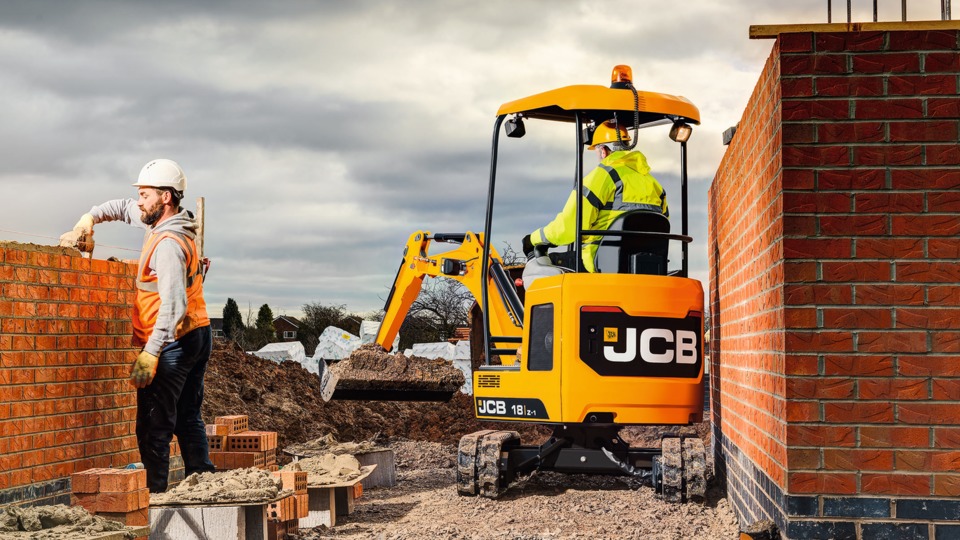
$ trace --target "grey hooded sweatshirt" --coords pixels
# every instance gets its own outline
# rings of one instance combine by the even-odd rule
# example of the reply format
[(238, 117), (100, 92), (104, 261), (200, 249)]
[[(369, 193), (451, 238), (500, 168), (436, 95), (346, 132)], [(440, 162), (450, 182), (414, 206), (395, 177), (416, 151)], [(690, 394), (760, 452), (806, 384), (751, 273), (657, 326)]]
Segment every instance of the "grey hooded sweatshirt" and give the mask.
[[(179, 244), (175, 240), (167, 238), (159, 242), (147, 266), (151, 275), (156, 275), (158, 280), (158, 290), (161, 302), (157, 319), (150, 338), (142, 349), (158, 357), (164, 346), (174, 341), (176, 328), (185, 317), (187, 304), (186, 286), (187, 278), (186, 256)], [(183, 210), (151, 227), (140, 221), (141, 212), (135, 198), (111, 200), (92, 208), (90, 212), (94, 219), (94, 223), (113, 221), (122, 221), (128, 224), (145, 229), (144, 241), (150, 234), (168, 231), (178, 232), (192, 239), (196, 236), (196, 222), (191, 212)]]

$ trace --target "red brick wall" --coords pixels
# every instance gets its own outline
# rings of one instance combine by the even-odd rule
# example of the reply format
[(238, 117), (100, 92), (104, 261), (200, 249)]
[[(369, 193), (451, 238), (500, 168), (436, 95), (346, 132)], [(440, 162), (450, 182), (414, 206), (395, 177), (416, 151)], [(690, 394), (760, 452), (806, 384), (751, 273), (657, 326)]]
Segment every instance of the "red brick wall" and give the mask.
[(765, 66), (733, 139), (724, 156), (709, 194), (711, 297), (711, 383), (714, 390), (714, 401), (711, 405), (714, 422), (729, 442), (775, 483), (782, 485), (786, 477), (786, 414), (783, 342), (783, 318), (782, 289), (784, 273), (793, 269), (783, 264), (782, 245), (783, 227), (782, 212), (779, 62), (775, 51)]
[[(713, 335), (721, 350), (713, 355), (719, 378), (718, 430), (742, 463), (744, 458), (776, 484), (764, 491), (781, 511), (802, 521), (792, 531), (825, 532), (814, 522), (831, 520), (831, 536), (888, 533), (866, 524), (871, 517), (916, 522), (917, 530), (959, 518), (960, 475), (960, 99), (958, 95), (960, 33), (956, 30), (781, 34), (737, 133), (719, 169), (711, 193)], [(945, 501), (916, 514), (911, 509), (936, 498)], [(909, 536), (908, 525), (897, 524), (896, 534)]]
[(0, 245), (0, 505), (65, 495), (69, 502), (69, 474), (93, 467), (122, 466), (139, 460), (134, 429), (137, 395), (126, 379), (136, 351), (131, 346), (131, 318), (135, 270), (134, 265), (81, 258), (59, 248), (10, 243)]

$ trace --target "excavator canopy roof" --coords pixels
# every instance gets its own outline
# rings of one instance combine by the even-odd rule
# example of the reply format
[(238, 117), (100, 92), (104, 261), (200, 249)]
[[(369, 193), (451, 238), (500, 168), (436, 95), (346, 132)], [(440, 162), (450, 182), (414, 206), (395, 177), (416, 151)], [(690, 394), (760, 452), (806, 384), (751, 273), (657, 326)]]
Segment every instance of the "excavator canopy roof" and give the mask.
[[(610, 119), (614, 111), (620, 119), (632, 121), (634, 112), (634, 95), (629, 89), (615, 89), (597, 85), (574, 85), (559, 88), (506, 103), (499, 108), (497, 116), (520, 113), (529, 118), (537, 118), (549, 120), (573, 122), (575, 113), (579, 111), (597, 123)], [(694, 124), (700, 124), (699, 109), (684, 97), (637, 90), (640, 125), (664, 119), (681, 119)]]

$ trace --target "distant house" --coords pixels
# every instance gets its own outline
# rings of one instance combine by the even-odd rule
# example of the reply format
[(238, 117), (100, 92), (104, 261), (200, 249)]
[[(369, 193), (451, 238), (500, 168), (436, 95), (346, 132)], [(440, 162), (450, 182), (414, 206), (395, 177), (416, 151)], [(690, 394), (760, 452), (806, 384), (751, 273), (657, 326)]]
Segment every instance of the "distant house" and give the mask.
[(223, 339), (226, 337), (223, 330), (223, 318), (209, 318), (212, 333), (212, 337), (216, 339)]
[(296, 341), (298, 338), (298, 334), (301, 324), (297, 319), (287, 316), (279, 316), (273, 320), (273, 325), (276, 332), (277, 338), (280, 341)]

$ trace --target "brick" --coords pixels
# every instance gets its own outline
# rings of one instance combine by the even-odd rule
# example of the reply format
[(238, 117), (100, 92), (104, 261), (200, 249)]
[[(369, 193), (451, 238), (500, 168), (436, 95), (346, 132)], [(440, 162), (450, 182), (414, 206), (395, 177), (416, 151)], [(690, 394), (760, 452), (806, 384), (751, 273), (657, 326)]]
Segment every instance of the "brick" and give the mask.
[(918, 261), (914, 262), (897, 262), (895, 270), (898, 281), (906, 283), (912, 282), (919, 283), (955, 283), (960, 282), (960, 265), (948, 262), (931, 262)]
[(835, 261), (826, 261), (821, 264), (822, 280), (826, 282), (882, 282), (891, 280), (891, 264), (885, 262)]
[(897, 119), (920, 118), (924, 118), (923, 101), (919, 99), (910, 99), (896, 98), (894, 99), (872, 100), (864, 99), (855, 101), (853, 118), (858, 119)]
[[(930, 477), (926, 475), (887, 473), (862, 473), (861, 478), (861, 493), (868, 495), (929, 495), (931, 491)], [(900, 508), (898, 504), (898, 517), (900, 514)]]
[(785, 192), (783, 196), (783, 213), (847, 213), (851, 211), (852, 205), (852, 195), (845, 193), (819, 193)]
[(271, 474), (281, 480), (282, 489), (292, 491), (297, 494), (306, 493), (307, 489), (307, 471), (279, 471)]
[(869, 449), (847, 449), (825, 448), (823, 451), (824, 469), (829, 470), (858, 471), (890, 471), (894, 469), (894, 452), (889, 450)]
[(901, 519), (917, 519), (926, 521), (931, 520), (956, 522), (960, 520), (960, 501), (956, 500), (928, 500), (906, 499), (896, 499), (897, 511), (897, 517)]
[(896, 468), (901, 471), (930, 472), (952, 472), (957, 471), (960, 466), (960, 451), (954, 450), (949, 451), (925, 450), (899, 450), (895, 452)]
[(816, 263), (812, 261), (796, 261), (786, 260), (783, 264), (784, 281), (788, 283), (797, 282), (807, 283), (816, 281), (817, 277), (817, 272)]
[(955, 52), (947, 53), (928, 53), (924, 55), (924, 73), (950, 72), (955, 72), (960, 71), (960, 56)]
[(213, 436), (225, 436), (229, 434), (229, 428), (230, 426), (222, 424), (206, 424), (205, 427), (206, 434), (208, 437)]
[(861, 236), (884, 235), (889, 234), (888, 220), (884, 215), (847, 215), (845, 216), (820, 216), (820, 234), (826, 236)]
[(785, 33), (778, 36), (779, 49), (781, 53), (812, 52), (813, 48), (813, 32), (803, 32), (801, 33)]
[(885, 498), (843, 497), (844, 498), (827, 497), (823, 497), (823, 516), (829, 516), (863, 518), (887, 518), (891, 517), (891, 503), (889, 499)]
[(149, 525), (149, 508), (143, 508), (126, 512), (119, 513), (107, 512), (99, 512), (97, 515), (102, 518), (121, 523), (129, 527), (140, 527)]
[(853, 427), (843, 426), (834, 426), (787, 424), (787, 446), (822, 447), (828, 446), (839, 447), (852, 447), (856, 445), (855, 431)]
[(838, 74), (848, 73), (847, 62), (847, 55), (837, 54), (835, 55), (807, 55), (785, 56), (781, 57), (780, 62), (780, 68), (781, 76), (801, 75)]
[(918, 213), (923, 211), (924, 203), (923, 193), (901, 192), (869, 192), (855, 194), (855, 211), (863, 213), (879, 212), (886, 213)]
[(960, 474), (938, 474), (934, 476), (934, 495), (952, 497), (960, 497)]
[(885, 172), (881, 169), (847, 169), (845, 170), (821, 170), (817, 171), (817, 180), (818, 188), (823, 191), (836, 190), (867, 189), (879, 189), (884, 186), (885, 178)]
[(932, 399), (938, 401), (960, 401), (960, 379), (940, 379), (932, 381)]
[(898, 331), (894, 332), (865, 332), (858, 332), (857, 351), (869, 353), (920, 353), (928, 350), (925, 332)]
[(814, 171), (807, 169), (784, 169), (781, 176), (782, 187), (786, 190), (796, 190), (813, 189), (815, 181)]
[(918, 122), (892, 122), (889, 124), (890, 142), (896, 142), (956, 141), (958, 137), (958, 125), (956, 121), (931, 121)]
[(820, 99), (784, 99), (781, 103), (781, 109), (782, 121), (786, 122), (795, 121), (820, 120), (842, 120), (850, 118), (850, 102), (843, 99), (834, 99), (830, 100)]
[(931, 337), (932, 345), (932, 352), (937, 353), (956, 353), (960, 352), (960, 333), (956, 332), (940, 331), (932, 333)]
[(960, 309), (915, 308), (897, 308), (897, 328), (930, 329), (960, 329)]
[(789, 448), (787, 452), (788, 458), (787, 464), (790, 470), (816, 469), (820, 468), (820, 461), (821, 449)]
[(897, 31), (888, 33), (888, 39), (887, 50), (895, 51), (904, 50), (934, 50), (938, 49), (949, 50), (956, 48), (957, 42), (957, 35), (956, 31), (949, 30), (945, 31), (931, 30), (927, 31)]
[(786, 402), (786, 422), (815, 422), (820, 420), (820, 406), (818, 401), (799, 401), (791, 400)]
[(145, 469), (107, 469), (100, 474), (100, 492), (129, 492), (147, 488)]
[(948, 98), (929, 98), (927, 101), (927, 117), (932, 118), (960, 118), (960, 98), (956, 97)]
[(789, 144), (796, 144), (811, 143), (815, 142), (816, 136), (815, 125), (807, 123), (783, 123), (781, 126), (782, 141), (784, 145)]
[(783, 217), (783, 232), (784, 236), (798, 236), (805, 237), (816, 236), (817, 232), (817, 220), (815, 216), (793, 215), (788, 215)]
[(817, 328), (817, 313), (816, 309), (810, 308), (784, 308), (784, 328)]
[(861, 284), (856, 286), (855, 303), (859, 305), (924, 305), (924, 291), (921, 285), (881, 284)]
[(898, 371), (901, 376), (945, 377), (960, 377), (960, 357), (938, 356), (940, 357), (914, 356), (904, 356), (899, 359), (898, 364)]
[(955, 144), (941, 145), (928, 144), (925, 148), (926, 154), (926, 164), (931, 165), (956, 165), (960, 164), (960, 150)]
[(816, 77), (815, 82), (816, 90), (815, 95), (824, 97), (878, 97), (883, 95), (883, 77), (860, 77), (852, 76), (850, 77)]
[(906, 52), (904, 53), (895, 53), (873, 54), (853, 55), (851, 59), (854, 73), (863, 74), (913, 73), (920, 72), (920, 54), (913, 52)]
[(793, 472), (788, 474), (788, 488), (791, 493), (838, 494), (851, 494), (856, 493), (856, 475), (841, 473), (819, 473)]
[(850, 149), (845, 146), (787, 146), (782, 149), (782, 163), (784, 167), (811, 167), (834, 166), (848, 166), (850, 162)]
[(960, 417), (960, 403), (914, 403), (904, 402), (897, 405), (899, 422), (907, 424), (947, 425), (956, 423), (956, 419)]
[(277, 445), (277, 432), (265, 432), (247, 431), (245, 432), (228, 435), (226, 439), (226, 449), (229, 451), (246, 451), (259, 452), (271, 449), (275, 449)]
[(923, 158), (920, 145), (888, 145), (879, 146), (866, 146), (854, 148), (853, 157), (853, 164), (856, 166), (865, 166), (888, 165), (896, 166), (913, 165), (918, 165), (922, 164)]
[(823, 319), (823, 326), (827, 328), (849, 328), (853, 329), (866, 328), (891, 328), (893, 323), (891, 310), (878, 308), (859, 308), (855, 309), (847, 308), (822, 309)]
[(89, 469), (87, 470), (71, 474), (71, 489), (74, 494), (86, 494), (99, 492), (99, 487), (100, 469)]
[(811, 97), (813, 94), (813, 79), (806, 77), (801, 78), (793, 78), (781, 79), (781, 94), (783, 98), (792, 97)]
[(123, 513), (145, 508), (149, 506), (149, 491), (145, 488), (139, 490), (127, 492), (102, 492), (97, 495), (97, 512), (103, 512)]
[(816, 138), (818, 143), (825, 144), (848, 143), (860, 143), (883, 142), (886, 136), (886, 131), (882, 122), (830, 122), (816, 125)]
[(292, 494), (276, 502), (268, 504), (267, 513), (269, 519), (279, 521), (288, 521), (297, 518), (298, 508), (297, 501)]
[(811, 332), (792, 330), (785, 333), (786, 352), (853, 352), (853, 338), (851, 332), (827, 331), (817, 331)]
[(848, 239), (827, 239), (817, 238), (813, 239), (799, 238), (788, 238), (783, 240), (783, 257), (789, 259), (830, 258), (849, 258), (851, 254), (852, 242)]
[(228, 426), (229, 434), (240, 433), (248, 430), (249, 426), (248, 417), (245, 415), (231, 415), (227, 416), (215, 417), (215, 423)]
[(926, 379), (901, 379), (860, 379), (858, 386), (858, 394), (861, 399), (870, 400), (920, 400), (929, 398), (928, 385)]
[(894, 412), (893, 407), (890, 403), (868, 402), (864, 403), (856, 402), (829, 402), (824, 404), (824, 421), (832, 423), (891, 423), (894, 419)]
[(928, 208), (930, 212), (960, 212), (960, 193), (954, 192), (932, 192), (927, 195), (928, 203)]
[(887, 80), (887, 95), (894, 96), (926, 96), (957, 93), (957, 77), (946, 75), (929, 75), (925, 76), (915, 75), (891, 75)]
[(889, 356), (854, 355), (824, 355), (824, 376), (866, 376), (881, 377), (894, 375), (893, 357)]
[(859, 238), (855, 240), (856, 258), (871, 259), (919, 259), (924, 257), (923, 246), (923, 239), (895, 239), (873, 238)]
[(929, 525), (926, 523), (882, 522), (873, 522), (869, 523), (863, 523), (861, 527), (863, 538), (884, 539), (916, 539), (929, 538)]

